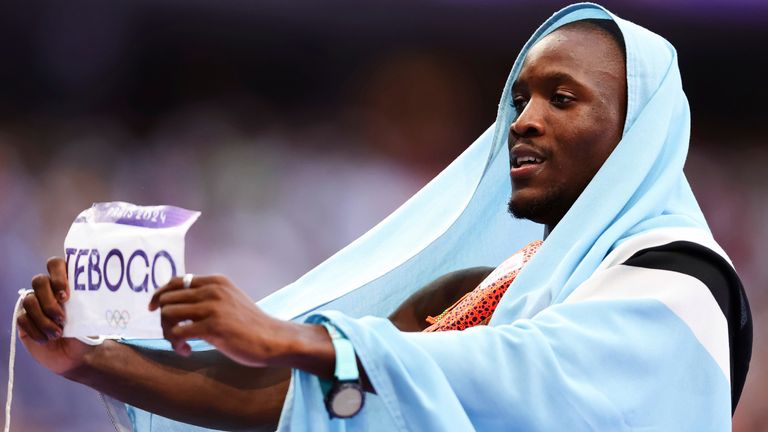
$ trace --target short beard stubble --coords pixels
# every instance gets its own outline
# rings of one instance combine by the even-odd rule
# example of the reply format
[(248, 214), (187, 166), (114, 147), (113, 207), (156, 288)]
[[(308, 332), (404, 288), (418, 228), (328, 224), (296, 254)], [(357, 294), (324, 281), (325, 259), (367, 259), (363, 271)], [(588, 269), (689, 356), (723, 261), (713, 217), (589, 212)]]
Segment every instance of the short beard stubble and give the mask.
[(515, 202), (514, 197), (514, 191), (511, 195), (508, 204), (508, 212), (514, 217), (518, 219), (527, 219), (539, 223), (548, 223), (547, 219), (556, 211), (559, 206), (555, 205), (561, 201), (557, 188), (552, 187), (547, 190), (545, 194), (533, 200), (533, 202), (521, 203)]

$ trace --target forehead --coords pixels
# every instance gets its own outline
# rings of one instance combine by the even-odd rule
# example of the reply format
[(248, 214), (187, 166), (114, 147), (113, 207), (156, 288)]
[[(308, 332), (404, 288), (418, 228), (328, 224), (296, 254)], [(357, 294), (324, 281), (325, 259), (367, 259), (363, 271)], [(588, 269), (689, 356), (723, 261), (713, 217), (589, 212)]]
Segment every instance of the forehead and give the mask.
[(530, 49), (525, 58), (520, 73), (513, 87), (528, 85), (530, 81), (540, 78), (553, 77), (570, 77), (587, 84), (593, 84), (600, 88), (605, 87), (612, 87), (611, 83), (623, 86), (626, 81), (624, 62), (622, 53), (616, 42), (608, 35), (600, 31), (582, 27), (563, 27), (544, 37)]

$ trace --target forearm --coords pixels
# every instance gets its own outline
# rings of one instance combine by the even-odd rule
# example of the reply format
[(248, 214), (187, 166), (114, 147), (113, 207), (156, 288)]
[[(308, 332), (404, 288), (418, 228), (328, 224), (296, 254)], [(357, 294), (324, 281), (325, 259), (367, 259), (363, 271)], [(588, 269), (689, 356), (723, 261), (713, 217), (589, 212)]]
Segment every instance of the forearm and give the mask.
[[(267, 367), (247, 367), (232, 361), (217, 351), (196, 352), (185, 358), (172, 351), (148, 350), (108, 341), (85, 355), (81, 365), (63, 375), (68, 378), (142, 409), (173, 419), (206, 427), (231, 430), (260, 426), (273, 426), (277, 424), (289, 383), (291, 368), (300, 369), (326, 379), (332, 379), (335, 363), (335, 353), (327, 332), (322, 326), (284, 322), (281, 329), (283, 343), (275, 349)], [(361, 379), (365, 387), (370, 388), (365, 371), (361, 368)]]
[(489, 267), (474, 267), (449, 273), (435, 280), (413, 294), (394, 312), (388, 317), (400, 331), (420, 331), (428, 326), (425, 320), (427, 316), (436, 316), (442, 312), (474, 288), (494, 270)]
[[(244, 318), (250, 317), (251, 321), (214, 321), (207, 329), (207, 339), (220, 350), (196, 353), (183, 357), (174, 352), (139, 349), (116, 343), (106, 343), (86, 355), (83, 364), (65, 375), (69, 378), (135, 406), (173, 419), (209, 427), (232, 429), (276, 424), (284, 401), (292, 368), (300, 369), (324, 379), (332, 378), (335, 365), (335, 353), (328, 333), (322, 326), (273, 320), (252, 307), (248, 299), (236, 299), (225, 309), (229, 312), (220, 316)], [(479, 283), (492, 270), (487, 268), (472, 268), (450, 274), (435, 281), (409, 298), (390, 318), (403, 330), (419, 330), (424, 327), (420, 322), (429, 314), (437, 314)], [(365, 370), (359, 365), (360, 376), (364, 386), (372, 392)], [(250, 363), (269, 367), (251, 367), (241, 365)], [(154, 307), (162, 306), (162, 301), (156, 300)], [(235, 306), (247, 309), (242, 311), (233, 310)], [(190, 319), (176, 316), (175, 321)], [(176, 327), (183, 330), (191, 327)]]
[(233, 429), (276, 424), (283, 404), (290, 377), (290, 370), (286, 368), (255, 368), (239, 365), (215, 351), (200, 352), (184, 358), (173, 352), (140, 349), (108, 341), (85, 356), (83, 364), (65, 375), (69, 379), (79, 382), (134, 406), (174, 419), (207, 427)]

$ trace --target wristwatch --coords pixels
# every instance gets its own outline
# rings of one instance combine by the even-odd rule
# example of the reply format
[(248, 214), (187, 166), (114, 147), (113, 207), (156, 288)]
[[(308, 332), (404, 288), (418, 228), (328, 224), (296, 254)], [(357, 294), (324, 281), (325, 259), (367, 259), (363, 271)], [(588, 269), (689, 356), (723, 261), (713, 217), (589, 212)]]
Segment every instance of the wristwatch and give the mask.
[(349, 340), (330, 322), (326, 321), (321, 324), (326, 328), (332, 340), (336, 356), (334, 378), (332, 382), (321, 380), (321, 384), (325, 393), (325, 404), (331, 418), (349, 418), (354, 416), (363, 408), (365, 396), (360, 380), (354, 348)]

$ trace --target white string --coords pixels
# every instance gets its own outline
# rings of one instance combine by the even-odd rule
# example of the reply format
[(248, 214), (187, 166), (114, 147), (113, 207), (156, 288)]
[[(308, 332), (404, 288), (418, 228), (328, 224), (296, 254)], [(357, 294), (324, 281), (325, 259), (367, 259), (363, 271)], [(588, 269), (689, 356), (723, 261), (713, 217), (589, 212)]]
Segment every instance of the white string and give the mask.
[(8, 367), (8, 379), (6, 403), (5, 414), (5, 424), (4, 431), (9, 432), (10, 430), (12, 395), (14, 379), (14, 369), (17, 333), (17, 318), (21, 310), (21, 304), (26, 295), (34, 291), (30, 289), (21, 289), (18, 291), (19, 297), (15, 305), (12, 319), (10, 345)]
[[(11, 409), (12, 401), (12, 393), (14, 381), (14, 372), (17, 332), (17, 319), (21, 311), (21, 304), (24, 298), (34, 290), (29, 289), (19, 289), (19, 297), (15, 305), (12, 318), (8, 368), (8, 379), (5, 414), (5, 423), (4, 432), (10, 432)], [(120, 339), (120, 336), (99, 336), (97, 337), (77, 337), (77, 339), (86, 344), (92, 346), (99, 345), (106, 340)]]

